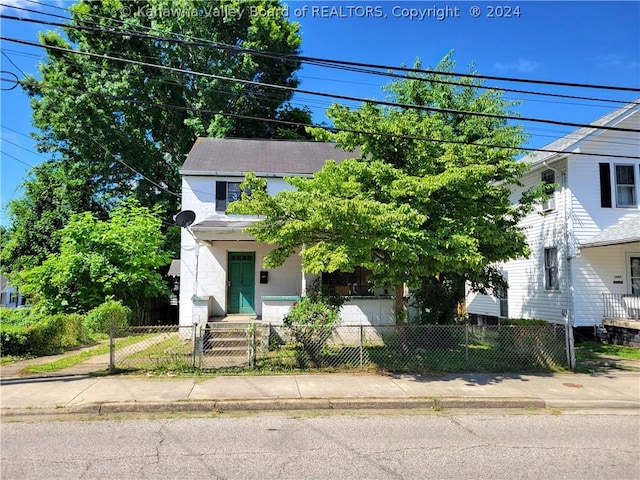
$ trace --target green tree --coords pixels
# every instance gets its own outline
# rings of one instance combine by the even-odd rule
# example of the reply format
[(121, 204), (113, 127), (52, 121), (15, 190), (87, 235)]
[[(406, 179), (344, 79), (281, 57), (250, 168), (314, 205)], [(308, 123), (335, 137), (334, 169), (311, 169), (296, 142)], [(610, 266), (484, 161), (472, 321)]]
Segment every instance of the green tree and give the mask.
[(93, 190), (90, 182), (79, 179), (73, 165), (63, 162), (49, 161), (38, 165), (32, 169), (28, 178), (22, 183), (23, 195), (19, 198), (11, 201), (6, 205), (11, 224), (1, 239), (0, 262), (6, 274), (39, 265), (51, 254), (59, 250), (59, 238), (56, 232), (65, 226), (72, 214), (84, 211), (100, 211), (93, 199)]
[[(464, 295), (463, 283), (468, 280), (479, 289), (492, 289), (500, 283), (492, 264), (526, 255), (528, 250), (524, 234), (518, 223), (539, 197), (540, 189), (525, 193), (517, 206), (511, 206), (511, 190), (527, 167), (513, 159), (525, 137), (520, 127), (510, 125), (502, 118), (471, 115), (465, 112), (507, 114), (512, 106), (498, 92), (482, 89), (475, 79), (457, 80), (452, 74), (455, 63), (448, 54), (437, 67), (439, 74), (416, 74), (412, 78), (393, 82), (386, 88), (395, 102), (427, 107), (433, 110), (381, 107), (369, 102), (357, 111), (341, 105), (333, 105), (327, 112), (340, 132), (314, 131), (318, 139), (334, 141), (347, 151), (359, 151), (359, 158), (337, 164), (330, 162), (311, 179), (287, 179), (297, 190), (282, 192), (272, 197), (266, 195), (264, 181), (249, 174), (245, 184), (253, 193), (230, 205), (230, 212), (265, 215), (264, 219), (247, 229), (257, 240), (278, 245), (264, 260), (268, 266), (281, 265), (285, 258), (301, 248), (303, 269), (313, 272), (350, 271), (357, 266), (368, 267), (373, 273), (371, 278), (377, 286), (396, 287), (396, 299), (400, 298), (400, 284), (408, 284), (418, 301), (424, 322), (443, 322), (453, 318), (452, 306)], [(440, 292), (453, 296), (455, 301), (434, 299), (445, 311), (431, 312), (428, 307), (438, 283)]]
[[(227, 48), (193, 45), (184, 40), (195, 38), (202, 41), (285, 54), (297, 54), (301, 41), (297, 24), (284, 19), (282, 6), (278, 0), (258, 0), (251, 2), (236, 0), (82, 0), (71, 7), (71, 19), (64, 32), (50, 31), (39, 35), (48, 55), (40, 67), (39, 78), (31, 75), (22, 83), (32, 98), (33, 123), (39, 130), (39, 149), (59, 153), (63, 161), (79, 166), (77, 177), (93, 183), (96, 199), (107, 209), (122, 198), (135, 198), (145, 206), (161, 205), (168, 216), (177, 210), (179, 198), (166, 191), (179, 192), (180, 184), (178, 171), (196, 138), (202, 136), (272, 137), (289, 134), (289, 128), (229, 115), (250, 116), (272, 119), (296, 117), (311, 121), (307, 111), (292, 108), (288, 102), (292, 94), (288, 91), (172, 71), (59, 51), (55, 47), (132, 60), (148, 64), (294, 87), (299, 83), (295, 75), (300, 62), (236, 52)], [(236, 18), (214, 13), (237, 12)], [(156, 184), (144, 180), (143, 176), (153, 180)]]
[(168, 292), (166, 285), (157, 270), (170, 262), (170, 255), (162, 249), (163, 240), (159, 210), (140, 206), (135, 202), (126, 202), (114, 209), (107, 221), (99, 220), (90, 212), (73, 215), (68, 223), (60, 232), (60, 253), (50, 255), (41, 265), (22, 271), (19, 276), (23, 292), (31, 296), (36, 306), (49, 313), (66, 313), (75, 312), (84, 313), (103, 303), (107, 297), (113, 297), (132, 309), (135, 320), (140, 321), (143, 317), (146, 302)]

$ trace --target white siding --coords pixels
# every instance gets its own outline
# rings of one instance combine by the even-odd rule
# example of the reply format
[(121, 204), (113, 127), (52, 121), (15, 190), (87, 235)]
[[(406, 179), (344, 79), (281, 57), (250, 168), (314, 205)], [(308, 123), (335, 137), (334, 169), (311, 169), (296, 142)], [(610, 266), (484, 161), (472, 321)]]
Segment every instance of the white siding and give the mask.
[[(555, 211), (541, 216), (539, 211), (523, 219), (522, 226), (526, 228), (528, 244), (531, 252), (529, 258), (509, 261), (502, 267), (508, 276), (509, 317), (540, 318), (554, 322), (565, 321), (564, 313), (576, 327), (601, 324), (603, 311), (602, 293), (627, 293), (628, 274), (626, 270), (626, 254), (640, 250), (637, 244), (581, 249), (579, 245), (606, 229), (640, 213), (640, 207), (616, 209), (615, 164), (634, 165), (636, 185), (636, 199), (640, 201), (640, 160), (616, 159), (610, 155), (640, 155), (640, 134), (624, 132), (600, 131), (571, 148), (578, 152), (599, 153), (601, 157), (568, 154), (567, 159), (549, 160), (549, 166), (538, 165), (523, 178), (524, 190), (540, 182), (540, 172), (550, 167), (566, 173), (566, 187), (555, 192)], [(555, 291), (544, 290), (544, 249), (555, 246), (558, 250), (560, 290)], [(610, 163), (612, 208), (601, 208), (599, 163)], [(485, 313), (481, 310), (490, 311), (493, 299), (469, 296), (469, 313)], [(627, 128), (639, 128), (638, 112), (616, 125)], [(513, 193), (512, 202), (517, 203), (521, 193), (522, 189)], [(623, 279), (624, 284), (613, 283), (614, 277)], [(556, 182), (561, 183), (562, 178), (556, 174)]]
[[(574, 231), (577, 241), (584, 241), (626, 218), (640, 213), (640, 208), (616, 208), (615, 170), (614, 165), (619, 164), (626, 164), (634, 166), (636, 185), (636, 199), (640, 198), (640, 160), (623, 159), (610, 157), (610, 155), (633, 156), (640, 156), (640, 133), (605, 131), (584, 141), (579, 148), (580, 152), (600, 154), (600, 157), (573, 155), (569, 157), (570, 174), (569, 179), (569, 186), (573, 195), (572, 209), (573, 213)], [(602, 208), (600, 194), (599, 163), (609, 163), (611, 167), (611, 180), (612, 208)], [(616, 125), (618, 127), (640, 129), (640, 114), (637, 113)]]
[[(185, 239), (186, 231), (182, 238), (181, 286), (180, 323), (186, 325), (191, 323), (204, 321), (210, 316), (224, 316), (227, 311), (227, 264), (229, 252), (255, 252), (255, 294), (254, 303), (257, 317), (262, 315), (262, 296), (281, 296), (300, 295), (303, 288), (300, 257), (296, 255), (292, 256), (279, 268), (269, 270), (268, 284), (259, 284), (259, 277), (264, 258), (273, 247), (251, 241), (217, 241), (201, 243), (199, 256), (197, 285), (195, 281), (195, 241), (190, 237)], [(205, 299), (207, 310), (206, 314), (202, 311), (194, 311), (192, 298), (197, 287), (197, 297)]]
[(581, 254), (575, 258), (573, 266), (575, 309), (574, 320), (575, 326), (586, 326), (602, 324), (603, 315), (603, 293), (630, 293), (629, 284), (629, 275), (627, 261), (629, 255), (640, 256), (640, 242), (630, 244), (582, 249)]
[[(206, 321), (209, 316), (223, 316), (227, 310), (227, 256), (229, 252), (255, 252), (255, 309), (258, 316), (262, 314), (262, 296), (281, 295), (299, 295), (303, 289), (302, 275), (299, 256), (292, 256), (281, 268), (270, 270), (268, 284), (259, 284), (259, 276), (265, 256), (273, 247), (248, 240), (214, 240), (200, 243), (198, 261), (196, 262), (196, 242), (189, 232), (182, 230), (181, 243), (180, 325), (188, 325), (194, 322)], [(182, 209), (196, 212), (195, 223), (228, 217), (221, 212), (215, 212), (216, 181), (226, 181), (241, 182), (244, 177), (184, 176), (182, 182)], [(272, 196), (280, 191), (292, 188), (283, 178), (267, 178), (267, 190)], [(198, 272), (196, 281), (196, 263)], [(239, 238), (245, 235), (235, 235)]]
[[(184, 176), (182, 182), (182, 209), (196, 211), (196, 223), (225, 216), (222, 212), (216, 212), (216, 181), (242, 182), (245, 177), (224, 177), (202, 176)], [(280, 191), (294, 189), (281, 178), (269, 178), (267, 181), (267, 190), (270, 195), (274, 195)]]
[[(530, 252), (529, 257), (511, 260), (501, 266), (508, 281), (508, 313), (511, 318), (543, 319), (552, 322), (565, 322), (564, 315), (568, 308), (567, 291), (568, 287), (565, 236), (568, 220), (565, 211), (566, 198), (568, 194), (565, 188), (559, 186), (554, 193), (555, 208), (548, 212), (543, 212), (542, 207), (538, 205), (522, 222)], [(559, 290), (546, 290), (544, 271), (544, 249), (557, 247), (558, 275), (560, 286)], [(499, 301), (492, 296), (472, 295), (468, 296), (467, 308), (469, 313), (494, 315), (499, 316)], [(527, 173), (522, 179), (523, 186), (514, 192), (511, 198), (513, 204), (518, 203), (523, 192), (538, 185), (541, 180), (541, 169)], [(560, 161), (553, 164), (553, 168), (561, 172), (566, 171), (566, 162)], [(556, 172), (555, 183), (563, 184), (563, 176)]]

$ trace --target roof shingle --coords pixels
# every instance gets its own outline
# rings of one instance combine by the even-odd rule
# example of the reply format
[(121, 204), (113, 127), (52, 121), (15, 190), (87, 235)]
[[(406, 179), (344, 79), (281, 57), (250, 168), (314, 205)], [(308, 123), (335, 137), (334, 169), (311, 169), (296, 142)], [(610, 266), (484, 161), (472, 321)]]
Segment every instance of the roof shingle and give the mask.
[(348, 158), (355, 158), (359, 156), (358, 152), (346, 152), (338, 148), (332, 143), (304, 141), (248, 139), (199, 138), (189, 153), (180, 173), (184, 175), (208, 175), (224, 173), (231, 173), (242, 174), (248, 172), (296, 175), (308, 175), (320, 170), (326, 161), (332, 159), (338, 162)]

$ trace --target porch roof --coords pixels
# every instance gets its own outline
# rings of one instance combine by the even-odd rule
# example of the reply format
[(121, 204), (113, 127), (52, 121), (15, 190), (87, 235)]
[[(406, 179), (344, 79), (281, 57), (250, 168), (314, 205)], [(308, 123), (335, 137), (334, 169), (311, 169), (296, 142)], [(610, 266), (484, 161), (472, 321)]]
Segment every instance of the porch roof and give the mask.
[(256, 223), (257, 219), (236, 220), (220, 219), (218, 220), (206, 220), (192, 225), (191, 229), (196, 237), (202, 240), (252, 240), (252, 237), (244, 232), (244, 228)]
[(605, 229), (600, 233), (581, 243), (580, 247), (584, 248), (623, 244), (627, 243), (640, 242), (640, 214), (637, 215)]

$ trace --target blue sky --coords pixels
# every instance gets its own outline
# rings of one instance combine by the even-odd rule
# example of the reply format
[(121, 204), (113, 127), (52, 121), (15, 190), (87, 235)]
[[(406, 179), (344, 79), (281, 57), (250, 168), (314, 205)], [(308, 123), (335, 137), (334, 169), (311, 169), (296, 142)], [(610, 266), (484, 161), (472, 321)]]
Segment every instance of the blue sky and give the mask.
[[(302, 55), (389, 65), (412, 65), (417, 58), (421, 58), (424, 67), (433, 66), (450, 50), (454, 50), (459, 72), (465, 72), (472, 62), (478, 73), (485, 75), (640, 88), (640, 2), (560, 1), (551, 2), (469, 1), (367, 1), (331, 2), (299, 0), (287, 2), (289, 19), (301, 23)], [(0, 198), (4, 208), (7, 201), (20, 195), (19, 184), (25, 177), (30, 167), (48, 158), (32, 150), (34, 141), (27, 137), (33, 130), (28, 97), (19, 89), (1, 92), (1, 181)], [(620, 104), (509, 93), (507, 98), (523, 100), (516, 110), (523, 116), (582, 123), (588, 123), (616, 108)], [(385, 98), (379, 87), (390, 79), (306, 66), (299, 72), (300, 88), (368, 98)], [(36, 73), (41, 49), (3, 42), (0, 69), (21, 76), (21, 72)], [(486, 81), (487, 85), (626, 101), (636, 100), (640, 93)], [(570, 132), (574, 128), (543, 124), (523, 123), (530, 136), (529, 147), (540, 147)], [(1, 18), (0, 27), (3, 36), (37, 42), (38, 27)], [(324, 112), (331, 102), (327, 99), (297, 95), (293, 102), (295, 106), (311, 106), (316, 123), (326, 120)], [(1, 4), (11, 4), (60, 14), (62, 12), (21, 0), (0, 0)], [(67, 8), (72, 2), (37, 0), (45, 4)], [(2, 13), (23, 16), (25, 12), (0, 7)], [(8, 220), (3, 207), (2, 225)], [(11, 65), (7, 56), (18, 66)]]

